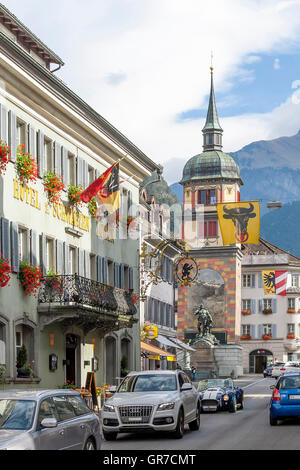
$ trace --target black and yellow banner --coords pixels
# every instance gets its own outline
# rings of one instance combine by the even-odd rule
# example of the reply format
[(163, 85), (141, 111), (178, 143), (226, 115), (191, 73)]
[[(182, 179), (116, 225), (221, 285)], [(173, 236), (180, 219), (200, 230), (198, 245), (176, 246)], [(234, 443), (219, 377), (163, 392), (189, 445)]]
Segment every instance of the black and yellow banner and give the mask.
[(229, 245), (238, 243), (257, 244), (259, 243), (260, 220), (260, 206), (258, 201), (249, 201), (245, 202), (225, 203), (218, 203), (217, 208), (218, 218), (223, 241), (223, 245)]
[(110, 171), (106, 173), (105, 177), (102, 182), (102, 186), (97, 193), (98, 202), (104, 205), (109, 214), (111, 214), (115, 212), (119, 209), (120, 205), (120, 193), (119, 170), (119, 162), (111, 167)]

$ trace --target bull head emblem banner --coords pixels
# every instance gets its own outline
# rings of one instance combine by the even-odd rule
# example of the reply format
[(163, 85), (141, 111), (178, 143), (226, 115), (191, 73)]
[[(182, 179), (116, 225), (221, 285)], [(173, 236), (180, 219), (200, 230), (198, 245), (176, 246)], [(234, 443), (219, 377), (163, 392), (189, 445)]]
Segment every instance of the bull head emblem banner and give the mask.
[(258, 201), (246, 201), (248, 202), (225, 203), (218, 203), (217, 208), (218, 218), (222, 235), (223, 245), (229, 245), (237, 243), (258, 244), (259, 242), (260, 220), (260, 206)]

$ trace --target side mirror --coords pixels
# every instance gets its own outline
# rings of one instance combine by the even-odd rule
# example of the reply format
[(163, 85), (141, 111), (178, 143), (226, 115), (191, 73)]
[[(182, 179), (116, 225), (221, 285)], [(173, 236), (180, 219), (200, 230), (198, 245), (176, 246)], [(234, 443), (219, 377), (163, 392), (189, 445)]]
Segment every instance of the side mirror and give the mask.
[(110, 393), (115, 393), (117, 389), (117, 387), (115, 386), (111, 386), (109, 390)]
[(41, 422), (41, 426), (44, 428), (53, 428), (57, 427), (57, 420), (54, 418), (44, 418)]
[(275, 385), (271, 385), (270, 388), (271, 390), (275, 389)]
[(192, 390), (192, 384), (188, 383), (184, 383), (181, 387), (180, 391), (181, 389), (181, 391)]

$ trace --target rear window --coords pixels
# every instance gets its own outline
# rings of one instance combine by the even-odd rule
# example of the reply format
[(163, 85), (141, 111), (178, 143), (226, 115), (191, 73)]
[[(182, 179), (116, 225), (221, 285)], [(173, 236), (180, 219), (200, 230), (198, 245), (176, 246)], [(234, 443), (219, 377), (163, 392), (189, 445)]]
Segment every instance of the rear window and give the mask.
[(284, 390), (291, 389), (300, 389), (300, 376), (296, 376), (292, 377), (281, 377), (277, 385), (277, 387), (280, 391), (280, 389)]

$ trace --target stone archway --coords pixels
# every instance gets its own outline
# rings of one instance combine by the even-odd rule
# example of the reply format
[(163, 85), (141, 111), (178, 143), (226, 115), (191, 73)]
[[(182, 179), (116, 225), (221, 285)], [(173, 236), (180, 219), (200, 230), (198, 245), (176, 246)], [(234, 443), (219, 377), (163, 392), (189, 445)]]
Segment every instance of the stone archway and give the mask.
[(261, 348), (250, 352), (249, 357), (249, 372), (256, 373), (263, 373), (264, 369), (272, 362), (273, 358), (273, 354), (271, 351)]

